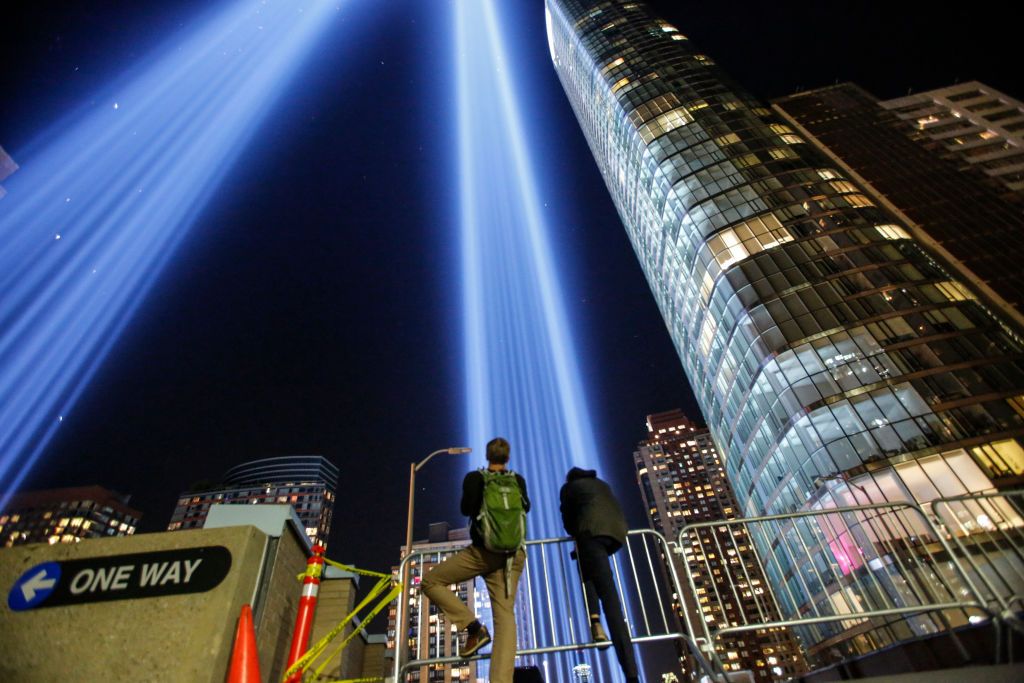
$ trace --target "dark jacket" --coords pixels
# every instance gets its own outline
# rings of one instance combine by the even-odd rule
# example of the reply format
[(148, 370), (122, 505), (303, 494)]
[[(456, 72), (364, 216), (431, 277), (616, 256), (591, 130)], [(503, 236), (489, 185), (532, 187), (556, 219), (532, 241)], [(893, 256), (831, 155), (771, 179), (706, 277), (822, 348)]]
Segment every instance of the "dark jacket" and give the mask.
[(620, 547), (625, 543), (628, 527), (621, 508), (608, 484), (596, 476), (596, 471), (573, 468), (568, 474), (567, 481), (560, 490), (560, 506), (564, 526), (567, 532), (575, 538), (587, 535), (596, 537), (601, 536), (613, 539)]
[[(479, 532), (477, 518), (483, 502), (483, 493), (484, 479), (480, 471), (474, 470), (465, 476), (462, 488), (462, 496), (460, 505), (461, 513), (471, 519), (470, 532), (473, 545), (484, 547), (482, 536)], [(528, 513), (530, 509), (530, 501), (527, 494), (527, 486), (525, 480), (520, 474), (514, 472), (522, 496), (524, 509)]]

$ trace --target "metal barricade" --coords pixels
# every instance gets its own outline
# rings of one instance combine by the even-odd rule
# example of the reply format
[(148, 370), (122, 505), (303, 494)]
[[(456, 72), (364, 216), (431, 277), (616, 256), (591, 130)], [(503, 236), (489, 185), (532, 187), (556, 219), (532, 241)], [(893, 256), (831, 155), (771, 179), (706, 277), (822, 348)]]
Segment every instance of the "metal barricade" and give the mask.
[[(522, 661), (551, 653), (591, 650), (598, 647), (591, 639), (587, 614), (592, 612), (585, 603), (576, 563), (569, 558), (574, 544), (571, 538), (552, 538), (527, 541), (527, 561), (519, 586), (519, 595), (526, 600), (517, 600), (517, 619), (520, 623), (518, 658)], [(678, 606), (683, 594), (678, 575), (672, 561), (672, 548), (662, 535), (651, 529), (629, 531), (626, 546), (611, 558), (614, 576), (622, 600), (632, 642), (638, 644), (669, 641), (679, 643), (704, 674), (717, 681), (722, 670), (707, 660), (690, 635), (681, 629)], [(488, 659), (489, 655), (441, 657), (407, 660), (404, 647), (409, 631), (409, 607), (413, 606), (422, 615), (424, 597), (419, 593), (412, 599), (406, 586), (396, 605), (394, 681), (403, 681), (410, 669)], [(405, 567), (412, 562), (422, 562), (437, 551), (414, 552), (404, 558), (397, 575), (406, 577)], [(555, 676), (549, 680), (569, 680), (568, 676)]]
[(1024, 608), (1024, 489), (997, 493), (978, 493), (935, 499), (923, 506), (932, 513), (934, 521), (952, 544), (962, 565), (966, 568), (981, 591), (982, 599), (994, 611), (999, 612), (1008, 623), (1020, 627), (1020, 613)]
[(917, 504), (891, 502), (692, 524), (682, 528), (678, 540), (685, 577), (694, 600), (686, 606), (686, 620), (691, 633), (700, 634), (720, 649), (723, 637), (788, 627), (803, 641), (804, 654), (812, 668), (903, 640), (948, 631), (966, 656), (952, 629), (968, 622), (969, 614), (993, 615), (975, 581), (956, 556), (949, 542)]

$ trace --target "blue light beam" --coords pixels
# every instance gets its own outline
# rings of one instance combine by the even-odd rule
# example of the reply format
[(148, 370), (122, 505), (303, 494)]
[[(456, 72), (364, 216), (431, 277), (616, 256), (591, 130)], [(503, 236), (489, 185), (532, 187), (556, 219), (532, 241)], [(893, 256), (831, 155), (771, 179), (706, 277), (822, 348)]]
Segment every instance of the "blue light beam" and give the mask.
[(87, 111), (52, 128), (42, 143), (19, 158), (23, 168), (7, 183), (8, 195), (0, 204), (0, 510), (22, 482), (109, 353), (132, 316), (270, 110), (284, 92), (339, 6), (336, 2), (273, 0), (240, 0), (203, 18), (197, 30), (188, 30), (136, 66)]
[[(528, 520), (531, 538), (563, 536), (557, 492), (571, 466), (596, 467), (599, 460), (572, 339), (538, 191), (513, 78), (493, 0), (457, 0), (454, 4), (458, 155), (468, 442), (479, 446), (497, 434), (510, 438), (514, 467), (529, 480), (534, 507)], [(567, 596), (557, 585), (548, 596), (542, 581), (536, 580), (530, 586), (536, 633), (520, 633), (520, 648), (532, 646), (556, 630), (562, 643), (569, 642), (568, 617), (576, 620), (577, 628), (587, 629), (577, 585)], [(585, 653), (553, 656), (560, 674), (554, 680), (572, 680), (571, 666), (583, 660), (593, 664), (598, 680), (622, 680), (617, 663), (609, 666), (610, 656)], [(553, 604), (564, 606), (556, 617), (538, 606)]]

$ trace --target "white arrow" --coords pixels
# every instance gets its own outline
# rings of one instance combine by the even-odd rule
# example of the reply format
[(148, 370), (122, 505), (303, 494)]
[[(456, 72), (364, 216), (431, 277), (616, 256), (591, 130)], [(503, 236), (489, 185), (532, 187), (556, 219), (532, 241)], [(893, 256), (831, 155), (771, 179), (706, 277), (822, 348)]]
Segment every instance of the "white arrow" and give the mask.
[(20, 586), (21, 590), (26, 601), (31, 601), (35, 596), (37, 590), (44, 590), (52, 588), (56, 583), (56, 578), (47, 578), (46, 569), (42, 569), (35, 575)]

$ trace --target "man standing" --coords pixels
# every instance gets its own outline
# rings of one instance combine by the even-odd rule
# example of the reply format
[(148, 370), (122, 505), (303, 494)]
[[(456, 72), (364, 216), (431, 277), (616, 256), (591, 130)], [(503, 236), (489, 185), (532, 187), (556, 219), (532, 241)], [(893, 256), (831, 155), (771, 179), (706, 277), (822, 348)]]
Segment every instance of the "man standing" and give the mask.
[(507, 468), (510, 454), (509, 442), (499, 436), (487, 444), (487, 468), (468, 473), (464, 479), (460, 511), (471, 519), (472, 544), (431, 570), (421, 583), (422, 592), (442, 610), (449, 621), (467, 632), (466, 642), (459, 654), (469, 657), (491, 641), (489, 631), (448, 587), (479, 576), (484, 578), (490, 597), (494, 620), (495, 638), (490, 664), (490, 682), (495, 683), (512, 683), (517, 642), (514, 601), (520, 575), (525, 564), (525, 515), (530, 507), (525, 479)]
[(598, 599), (604, 611), (618, 660), (628, 683), (639, 683), (638, 670), (629, 634), (610, 566), (609, 557), (625, 544), (628, 528), (620, 506), (608, 484), (598, 478), (595, 470), (585, 470), (574, 467), (568, 473), (560, 494), (560, 506), (565, 530), (576, 540), (576, 551), (591, 623), (591, 632), (595, 642), (607, 642), (608, 638), (601, 627)]

